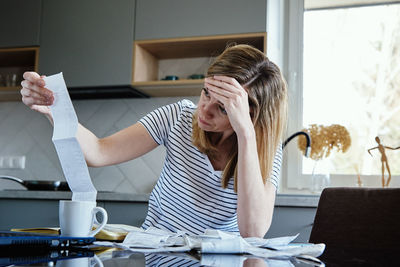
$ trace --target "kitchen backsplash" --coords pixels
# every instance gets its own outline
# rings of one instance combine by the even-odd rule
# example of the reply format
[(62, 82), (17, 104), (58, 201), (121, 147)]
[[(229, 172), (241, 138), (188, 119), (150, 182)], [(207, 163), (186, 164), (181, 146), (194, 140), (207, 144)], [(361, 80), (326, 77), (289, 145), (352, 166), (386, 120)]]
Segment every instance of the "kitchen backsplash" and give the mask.
[[(18, 177), (27, 180), (65, 180), (55, 149), (51, 140), (52, 134), (52, 127), (46, 118), (36, 112), (32, 111), (20, 102), (0, 102), (0, 156), (26, 156), (25, 170), (11, 169), (0, 169), (0, 175), (8, 175)], [(160, 97), (144, 99), (140, 98), (128, 99), (86, 100), (77, 100), (73, 102), (79, 121), (99, 137), (104, 137), (133, 124), (146, 114), (159, 107), (168, 104), (173, 103), (185, 98), (197, 103), (199, 97)], [(127, 193), (150, 193), (160, 174), (165, 154), (165, 149), (161, 146), (138, 159), (116, 165), (98, 168), (88, 168), (97, 191), (109, 191)], [(0, 179), (0, 190), (9, 189), (25, 189), (16, 182)]]

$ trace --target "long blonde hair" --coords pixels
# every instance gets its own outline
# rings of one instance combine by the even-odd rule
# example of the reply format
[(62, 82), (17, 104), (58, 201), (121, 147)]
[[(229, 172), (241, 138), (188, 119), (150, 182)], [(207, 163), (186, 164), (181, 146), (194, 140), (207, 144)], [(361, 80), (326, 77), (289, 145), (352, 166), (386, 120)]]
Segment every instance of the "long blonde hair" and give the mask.
[[(220, 75), (228, 76), (234, 78), (247, 90), (252, 120), (255, 129), (259, 162), (264, 184), (271, 173), (274, 160), (277, 149), (281, 142), (287, 119), (287, 86), (279, 68), (265, 56), (262, 52), (251, 46), (247, 45), (235, 45), (226, 49), (221, 55), (216, 58), (207, 71), (207, 76)], [(212, 157), (217, 152), (214, 146), (211, 142), (210, 133), (206, 132), (199, 128), (197, 121), (197, 111), (193, 119), (193, 129), (192, 142), (200, 151)], [(234, 177), (235, 191), (237, 190), (237, 166), (238, 150), (237, 143), (234, 143), (227, 164), (224, 169), (221, 182), (223, 188), (226, 188), (231, 177)]]

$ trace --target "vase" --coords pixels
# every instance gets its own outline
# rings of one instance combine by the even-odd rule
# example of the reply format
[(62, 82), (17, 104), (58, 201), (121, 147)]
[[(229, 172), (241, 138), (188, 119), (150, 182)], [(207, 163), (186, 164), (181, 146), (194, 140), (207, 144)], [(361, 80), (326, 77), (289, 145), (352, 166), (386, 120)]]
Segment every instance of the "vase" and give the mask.
[(311, 177), (311, 192), (314, 194), (320, 194), (324, 188), (330, 186), (331, 181), (330, 180), (330, 169), (328, 163), (320, 160), (316, 160), (318, 161), (315, 161)]

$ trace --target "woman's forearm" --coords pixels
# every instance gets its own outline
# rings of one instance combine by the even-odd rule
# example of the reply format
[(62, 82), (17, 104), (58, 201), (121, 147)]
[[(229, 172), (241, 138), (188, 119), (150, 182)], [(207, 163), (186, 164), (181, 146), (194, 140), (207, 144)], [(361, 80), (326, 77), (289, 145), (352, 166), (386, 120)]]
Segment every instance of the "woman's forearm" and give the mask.
[(237, 213), (239, 230), (242, 236), (246, 237), (251, 236), (263, 237), (268, 230), (271, 223), (275, 198), (275, 187), (268, 181), (265, 185), (262, 178), (256, 144), (255, 133), (242, 138), (238, 137), (238, 155), (237, 192), (238, 196)]
[(86, 160), (87, 164), (92, 167), (99, 167), (122, 163), (139, 157), (155, 148), (158, 144), (153, 139), (142, 124), (136, 123), (107, 137), (99, 138), (86, 128), (79, 124), (77, 133), (77, 137)]
[(100, 139), (90, 131), (86, 128), (80, 124), (78, 124), (77, 134), (76, 136), (79, 143), (81, 147), (82, 152), (89, 167), (93, 167), (104, 166), (105, 161), (103, 157), (105, 156), (104, 153), (101, 153), (101, 139)]

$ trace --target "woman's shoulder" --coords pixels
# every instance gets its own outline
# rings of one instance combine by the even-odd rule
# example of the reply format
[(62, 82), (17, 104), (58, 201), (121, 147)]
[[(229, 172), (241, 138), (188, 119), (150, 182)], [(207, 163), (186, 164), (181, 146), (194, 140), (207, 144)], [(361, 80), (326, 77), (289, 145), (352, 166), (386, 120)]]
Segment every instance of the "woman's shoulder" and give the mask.
[(179, 116), (177, 116), (181, 119), (189, 118), (191, 119), (197, 108), (197, 107), (191, 100), (185, 99), (183, 99), (173, 104), (177, 106)]
[(190, 100), (186, 99), (183, 99), (181, 100), (176, 103), (180, 108), (183, 111), (190, 111), (188, 112), (196, 110), (197, 106)]

